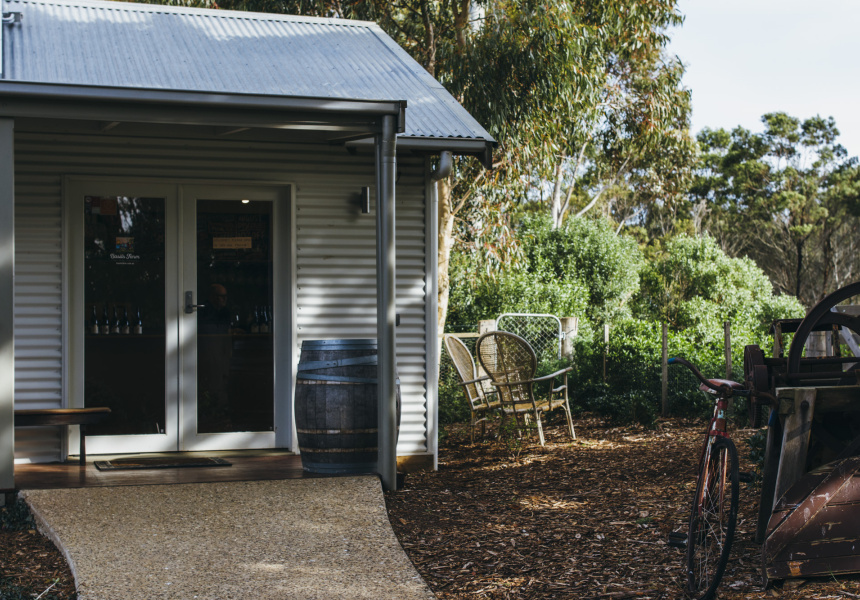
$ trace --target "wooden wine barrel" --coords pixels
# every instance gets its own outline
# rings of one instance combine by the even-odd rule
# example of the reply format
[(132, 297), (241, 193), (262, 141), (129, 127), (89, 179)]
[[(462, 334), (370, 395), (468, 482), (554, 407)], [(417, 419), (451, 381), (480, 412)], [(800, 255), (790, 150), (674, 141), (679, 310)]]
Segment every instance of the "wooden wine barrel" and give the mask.
[[(295, 397), (295, 415), (299, 446), (304, 470), (316, 473), (367, 473), (376, 471), (378, 454), (377, 371), (377, 339), (341, 339), (337, 340), (307, 340), (303, 342), (297, 377)], [(398, 432), (401, 406), (400, 383), (398, 378), (396, 388)]]

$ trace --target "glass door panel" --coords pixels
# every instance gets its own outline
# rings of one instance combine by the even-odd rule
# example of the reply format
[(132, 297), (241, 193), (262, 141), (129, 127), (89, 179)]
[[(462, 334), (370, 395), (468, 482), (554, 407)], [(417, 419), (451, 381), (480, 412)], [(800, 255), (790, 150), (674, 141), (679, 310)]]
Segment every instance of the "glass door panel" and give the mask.
[(84, 406), (105, 406), (111, 409), (111, 417), (105, 424), (88, 426), (89, 435), (125, 435), (164, 434), (166, 425), (165, 376), (166, 323), (165, 314), (165, 241), (166, 219), (164, 198), (115, 196), (84, 196), (84, 313), (86, 318), (84, 340)]
[(274, 430), (273, 263), (273, 221), (272, 202), (266, 201), (197, 199), (196, 204), (196, 290), (202, 306), (197, 311), (197, 399), (196, 418), (198, 434), (238, 432), (269, 432)]

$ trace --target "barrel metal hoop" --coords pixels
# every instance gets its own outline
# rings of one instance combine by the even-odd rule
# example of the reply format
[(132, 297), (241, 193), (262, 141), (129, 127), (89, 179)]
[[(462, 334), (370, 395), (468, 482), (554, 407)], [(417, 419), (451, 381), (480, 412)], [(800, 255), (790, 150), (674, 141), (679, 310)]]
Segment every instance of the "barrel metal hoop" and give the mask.
[(378, 428), (368, 428), (366, 429), (297, 429), (297, 433), (308, 434), (324, 434), (328, 435), (351, 434), (374, 434), (378, 433)]
[(321, 369), (360, 365), (378, 365), (378, 355), (373, 354), (368, 356), (342, 359), (336, 360), (322, 361), (300, 362), (298, 372), (311, 371)]
[(300, 452), (313, 454), (316, 453), (364, 453), (377, 452), (379, 447), (351, 448), (327, 448), (323, 449), (319, 448), (306, 448), (300, 446)]
[(365, 338), (363, 339), (343, 339), (321, 340), (305, 340), (302, 344), (302, 349), (311, 350), (334, 350), (345, 349), (358, 350), (362, 349), (373, 350), (377, 350), (377, 339), (373, 338)]
[(375, 379), (339, 376), (317, 375), (304, 375), (300, 374), (296, 376), (298, 380), (309, 381), (318, 381), (348, 383), (377, 384), (379, 380)]

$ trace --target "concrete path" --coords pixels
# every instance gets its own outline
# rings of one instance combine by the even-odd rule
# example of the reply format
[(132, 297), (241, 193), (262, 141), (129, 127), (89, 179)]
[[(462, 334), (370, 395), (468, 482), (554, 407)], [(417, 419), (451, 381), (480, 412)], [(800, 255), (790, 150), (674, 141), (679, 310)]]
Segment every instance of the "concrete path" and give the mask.
[(400, 547), (389, 524), (379, 481), (374, 476), (316, 479), (112, 487), (21, 491), (44, 533), (53, 540), (69, 560), (81, 600), (232, 599), (287, 599), (306, 600), (369, 599), (428, 600), (434, 597)]

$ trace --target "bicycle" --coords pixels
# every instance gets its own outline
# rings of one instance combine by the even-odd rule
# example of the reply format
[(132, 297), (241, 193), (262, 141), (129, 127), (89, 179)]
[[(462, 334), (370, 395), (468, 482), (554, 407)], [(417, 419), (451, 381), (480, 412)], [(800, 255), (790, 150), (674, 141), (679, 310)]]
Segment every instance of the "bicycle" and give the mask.
[(681, 364), (689, 368), (701, 382), (700, 390), (716, 396), (713, 413), (701, 452), (698, 469), (699, 473), (690, 515), (689, 528), (686, 538), (686, 568), (687, 590), (696, 600), (712, 600), (725, 570), (733, 542), (737, 518), (739, 498), (739, 463), (737, 450), (727, 431), (727, 412), (730, 399), (735, 396), (750, 396), (751, 392), (735, 381), (716, 379), (706, 379), (693, 364), (681, 358), (669, 358), (668, 364)]

